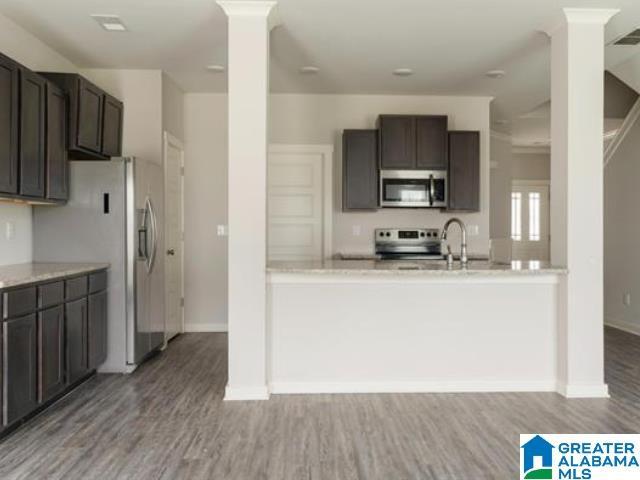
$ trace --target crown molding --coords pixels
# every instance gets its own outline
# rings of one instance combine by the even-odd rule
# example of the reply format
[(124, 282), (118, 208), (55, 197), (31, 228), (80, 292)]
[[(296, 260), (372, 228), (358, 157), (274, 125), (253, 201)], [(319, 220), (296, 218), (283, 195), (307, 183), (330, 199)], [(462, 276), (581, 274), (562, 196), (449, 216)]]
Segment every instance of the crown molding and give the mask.
[(606, 25), (611, 18), (621, 11), (617, 9), (579, 8), (563, 8), (561, 13), (555, 16), (542, 30), (548, 37), (552, 37), (557, 30), (563, 26), (571, 24), (579, 24)]
[(281, 24), (278, 12), (277, 1), (271, 0), (217, 0), (216, 2), (223, 10), (228, 17), (263, 17), (268, 19), (269, 30)]

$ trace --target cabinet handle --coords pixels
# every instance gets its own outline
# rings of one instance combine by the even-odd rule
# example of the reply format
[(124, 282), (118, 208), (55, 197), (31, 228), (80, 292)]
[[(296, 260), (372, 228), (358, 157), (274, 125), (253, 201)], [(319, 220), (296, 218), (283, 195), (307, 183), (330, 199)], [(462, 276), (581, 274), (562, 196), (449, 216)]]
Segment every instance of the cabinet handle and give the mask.
[(171, 256), (175, 255), (175, 250), (173, 249), (168, 249), (166, 254)]

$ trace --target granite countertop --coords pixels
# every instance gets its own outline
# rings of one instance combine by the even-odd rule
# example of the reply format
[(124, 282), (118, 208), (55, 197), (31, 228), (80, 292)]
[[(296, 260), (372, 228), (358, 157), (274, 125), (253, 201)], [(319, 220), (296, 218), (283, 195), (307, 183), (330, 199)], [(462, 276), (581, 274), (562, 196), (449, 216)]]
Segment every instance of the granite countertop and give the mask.
[(92, 272), (109, 268), (109, 263), (24, 263), (4, 266), (0, 266), (0, 289), (41, 282), (69, 276)]
[[(381, 255), (373, 253), (339, 253), (335, 255), (335, 260), (381, 260)], [(469, 253), (467, 256), (470, 261), (489, 261), (489, 255), (483, 254)], [(460, 256), (459, 254), (453, 253), (454, 259), (458, 260)], [(444, 259), (444, 254), (441, 258)]]
[(383, 260), (326, 260), (322, 261), (276, 261), (270, 262), (267, 268), (268, 273), (320, 274), (399, 275), (519, 275), (556, 274), (567, 274), (567, 269), (552, 266), (547, 263), (534, 261), (530, 262), (493, 263), (485, 261), (470, 261), (464, 269), (457, 261), (451, 268), (447, 267), (446, 262), (441, 260), (407, 260), (403, 261)]

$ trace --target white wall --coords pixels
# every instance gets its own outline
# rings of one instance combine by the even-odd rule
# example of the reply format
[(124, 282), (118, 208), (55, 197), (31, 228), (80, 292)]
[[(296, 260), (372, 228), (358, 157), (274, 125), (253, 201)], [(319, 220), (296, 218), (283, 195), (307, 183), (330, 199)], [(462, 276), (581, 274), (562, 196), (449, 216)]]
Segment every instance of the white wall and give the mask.
[[(640, 121), (636, 121), (604, 171), (604, 300), (605, 322), (636, 333), (640, 335), (640, 259), (640, 224), (637, 220), (637, 212), (640, 201), (640, 190), (637, 183), (640, 178)], [(627, 292), (631, 297), (631, 305), (625, 306), (622, 299)]]
[(550, 153), (514, 153), (513, 157), (512, 178), (519, 180), (550, 180)]
[(216, 226), (227, 224), (227, 96), (223, 94), (184, 94), (185, 188), (184, 220), (185, 226), (185, 270), (184, 274), (185, 296), (185, 330), (225, 330), (227, 322), (227, 237), (216, 236)]
[(184, 93), (176, 83), (166, 74), (162, 72), (162, 124), (163, 131), (167, 131), (179, 140), (184, 141)]
[[(452, 214), (421, 210), (399, 210), (359, 213), (342, 213), (341, 208), (341, 131), (346, 128), (373, 128), (379, 113), (436, 113), (449, 115), (450, 129), (481, 130), (481, 213), (459, 215), (468, 223), (478, 225), (480, 234), (469, 241), (471, 252), (489, 253), (489, 98), (374, 95), (301, 95), (275, 94), (270, 96), (270, 142), (289, 144), (330, 144), (334, 146), (334, 252), (371, 252), (373, 247), (373, 229), (377, 227), (430, 226), (441, 228)], [(190, 330), (224, 328), (227, 321), (227, 280), (226, 237), (216, 236), (216, 225), (227, 223), (227, 99), (225, 94), (185, 94), (184, 126), (185, 156), (185, 326)], [(361, 236), (352, 236), (352, 225), (361, 226)], [(451, 235), (454, 248), (458, 248), (458, 235), (456, 231)]]
[[(0, 52), (14, 59), (27, 67), (36, 71), (77, 71), (76, 67), (68, 60), (31, 34), (4, 16), (0, 15)], [(0, 265), (30, 262), (32, 258), (32, 238), (31, 207), (26, 205), (7, 203), (0, 203)], [(14, 236), (10, 240), (6, 238), (6, 228), (7, 223), (11, 224), (14, 230)]]
[[(270, 123), (270, 143), (297, 144), (330, 144), (334, 146), (334, 170), (335, 174), (333, 240), (334, 251), (348, 253), (373, 253), (373, 229), (380, 227), (432, 227), (441, 228), (453, 214), (436, 210), (381, 210), (374, 212), (341, 212), (342, 130), (349, 128), (374, 128), (377, 116), (383, 113), (432, 114), (445, 114), (449, 116), (449, 130), (480, 130), (481, 137), (481, 212), (472, 214), (456, 214), (469, 225), (478, 225), (480, 234), (468, 239), (470, 253), (489, 253), (489, 97), (408, 96), (394, 95), (325, 95), (273, 94), (271, 98)], [(450, 236), (454, 250), (459, 248), (458, 231)], [(353, 226), (360, 226), (360, 235), (353, 235)]]

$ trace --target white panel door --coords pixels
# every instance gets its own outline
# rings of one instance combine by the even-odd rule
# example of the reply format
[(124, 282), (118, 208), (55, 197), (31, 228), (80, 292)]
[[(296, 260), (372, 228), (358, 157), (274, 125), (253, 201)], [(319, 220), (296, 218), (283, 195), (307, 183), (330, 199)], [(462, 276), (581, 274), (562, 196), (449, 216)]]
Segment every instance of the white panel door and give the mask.
[(166, 247), (164, 252), (166, 275), (166, 337), (167, 341), (178, 334), (183, 332), (183, 185), (183, 163), (184, 151), (182, 143), (165, 132), (165, 229)]
[(327, 160), (322, 152), (306, 151), (303, 146), (297, 150), (293, 148), (288, 149), (270, 150), (268, 164), (268, 260), (314, 260), (324, 258), (324, 210), (325, 206), (323, 169)]
[(550, 256), (549, 218), (550, 214), (549, 189), (549, 184), (519, 183), (515, 180), (512, 189), (511, 207), (512, 217), (511, 227), (512, 249), (512, 260), (531, 260), (548, 261)]

